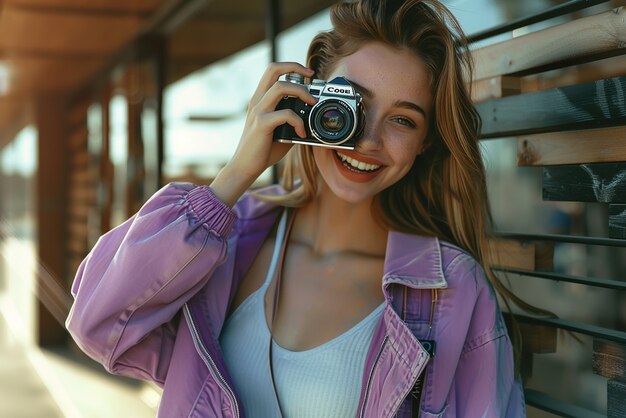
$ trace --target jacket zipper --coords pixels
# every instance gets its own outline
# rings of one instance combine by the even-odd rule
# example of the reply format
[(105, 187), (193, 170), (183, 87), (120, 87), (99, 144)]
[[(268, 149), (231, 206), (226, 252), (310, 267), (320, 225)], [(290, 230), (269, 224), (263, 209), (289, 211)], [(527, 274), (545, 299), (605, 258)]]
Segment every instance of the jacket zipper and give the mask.
[(371, 382), (373, 375), (374, 370), (379, 360), (383, 350), (388, 340), (388, 336), (385, 336), (379, 350), (375, 360), (373, 364), (368, 377), (367, 384), (365, 390), (365, 395), (359, 416), (360, 418), (364, 418), (364, 413), (368, 398)]
[[(369, 374), (367, 383), (366, 388), (365, 397), (359, 414), (359, 418), (364, 418), (364, 414), (372, 378), (374, 370), (375, 369), (381, 355), (384, 347), (388, 340), (388, 336), (385, 336), (381, 345), (378, 353)], [(407, 393), (400, 397), (400, 401), (395, 409), (395, 412), (390, 416), (395, 416), (399, 407), (401, 406), (403, 400), (410, 394), (412, 389), (415, 385), (421, 374), (424, 373), (423, 378), (426, 378), (426, 367), (429, 363), (427, 362), (422, 368), (416, 379), (412, 383), (410, 387), (411, 388)], [(421, 403), (421, 399), (423, 396), (423, 392), (420, 395), (420, 405)]]
[(196, 350), (211, 373), (214, 379), (220, 387), (231, 399), (235, 408), (235, 417), (240, 417), (239, 406), (234, 392), (218, 369), (214, 361), (209, 354), (206, 348), (201, 342), (198, 331), (191, 317), (191, 314), (187, 304), (184, 305), (185, 318), (192, 334), (192, 339)]

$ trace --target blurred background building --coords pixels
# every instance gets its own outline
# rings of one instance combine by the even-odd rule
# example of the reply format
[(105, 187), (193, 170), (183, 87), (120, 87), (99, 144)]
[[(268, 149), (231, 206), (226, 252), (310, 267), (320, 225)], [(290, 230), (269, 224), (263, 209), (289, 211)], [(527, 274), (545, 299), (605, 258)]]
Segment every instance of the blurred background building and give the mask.
[[(327, 9), (334, 1), (314, 0), (0, 0), (0, 314), (0, 417), (70, 416), (81, 417), (155, 416), (160, 391), (154, 386), (108, 376), (76, 348), (62, 325), (71, 300), (68, 292), (77, 267), (99, 236), (132, 215), (153, 192), (172, 180), (208, 184), (236, 149), (248, 101), (269, 61), (304, 61), (308, 43), (315, 34), (330, 27)], [(565, 239), (547, 244), (549, 263), (533, 265), (532, 270), (605, 280), (616, 286), (587, 287), (570, 280), (546, 280), (509, 272), (510, 285), (521, 297), (562, 317), (616, 332), (617, 339), (624, 338), (626, 315), (624, 294), (625, 251), (621, 245), (578, 243)], [(601, 202), (559, 202), (542, 200), (542, 168), (520, 167), (517, 134), (483, 139), (496, 230), (514, 234), (553, 234), (609, 238), (609, 205)], [(609, 410), (607, 379), (593, 369), (594, 335), (577, 332), (548, 332), (547, 340), (558, 339), (551, 348), (527, 353), (525, 383), (536, 397), (528, 416), (542, 417), (565, 414), (557, 405), (575, 405), (580, 416), (604, 416)], [(596, 3), (475, 41), (471, 47), (476, 50), (592, 16), (601, 15), (621, 3), (544, 0), (443, 0), (470, 35), (569, 3)], [(581, 60), (516, 74), (516, 92), (525, 93), (625, 75), (624, 36), (612, 52), (595, 56), (592, 63)], [(612, 357), (623, 372), (623, 344)], [(260, 178), (258, 186), (275, 181), (271, 169)], [(513, 252), (523, 252), (530, 238), (522, 240)], [(541, 245), (536, 244), (532, 257), (539, 260)], [(624, 18), (616, 33), (625, 36)]]

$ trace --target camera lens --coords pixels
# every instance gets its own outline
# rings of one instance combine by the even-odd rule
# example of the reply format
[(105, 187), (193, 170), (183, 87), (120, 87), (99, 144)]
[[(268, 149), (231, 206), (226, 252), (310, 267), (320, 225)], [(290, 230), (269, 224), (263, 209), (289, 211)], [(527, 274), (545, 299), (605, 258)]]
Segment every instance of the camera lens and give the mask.
[(320, 120), (323, 128), (327, 131), (333, 132), (337, 132), (344, 128), (345, 120), (343, 116), (340, 112), (335, 109), (330, 109), (323, 113)]
[(337, 99), (328, 99), (315, 105), (311, 111), (309, 118), (310, 126), (313, 136), (323, 143), (331, 145), (337, 145), (346, 141), (353, 135), (355, 128), (355, 113), (345, 101)]

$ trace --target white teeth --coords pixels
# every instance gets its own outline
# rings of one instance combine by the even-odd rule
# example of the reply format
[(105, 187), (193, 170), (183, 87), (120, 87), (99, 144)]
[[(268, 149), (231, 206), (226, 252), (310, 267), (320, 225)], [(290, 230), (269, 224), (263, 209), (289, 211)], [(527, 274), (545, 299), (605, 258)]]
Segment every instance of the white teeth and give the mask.
[(380, 168), (382, 165), (371, 164), (365, 163), (352, 158), (339, 152), (336, 152), (340, 159), (344, 162), (348, 164), (352, 167), (361, 171), (374, 171)]

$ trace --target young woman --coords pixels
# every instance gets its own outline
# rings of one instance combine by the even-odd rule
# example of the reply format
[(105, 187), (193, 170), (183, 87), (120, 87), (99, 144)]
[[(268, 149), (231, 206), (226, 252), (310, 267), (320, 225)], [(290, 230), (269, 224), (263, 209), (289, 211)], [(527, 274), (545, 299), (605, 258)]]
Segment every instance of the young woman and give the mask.
[[(435, 0), (363, 0), (338, 4), (331, 11), (333, 31), (319, 34), (311, 43), (307, 68), (295, 63), (270, 64), (251, 100), (246, 125), (234, 156), (209, 187), (174, 183), (157, 192), (133, 218), (103, 236), (79, 269), (73, 289), (76, 300), (66, 325), (82, 349), (113, 373), (155, 381), (165, 388), (158, 415), (164, 417), (409, 417), (524, 417), (522, 388), (515, 379), (513, 353), (493, 289), (502, 289), (491, 273), (484, 274), (488, 212), (484, 173), (477, 144), (478, 118), (465, 87), (464, 77), (471, 73), (464, 39), (453, 16)], [(306, 137), (305, 122), (291, 109), (275, 110), (286, 95), (313, 106), (317, 102), (304, 85), (278, 80), (287, 72), (328, 80), (342, 75), (362, 94), (365, 123), (354, 150), (273, 142), (274, 129), (286, 123), (300, 136)], [(267, 168), (288, 154), (282, 185), (244, 195), (255, 179)]]

